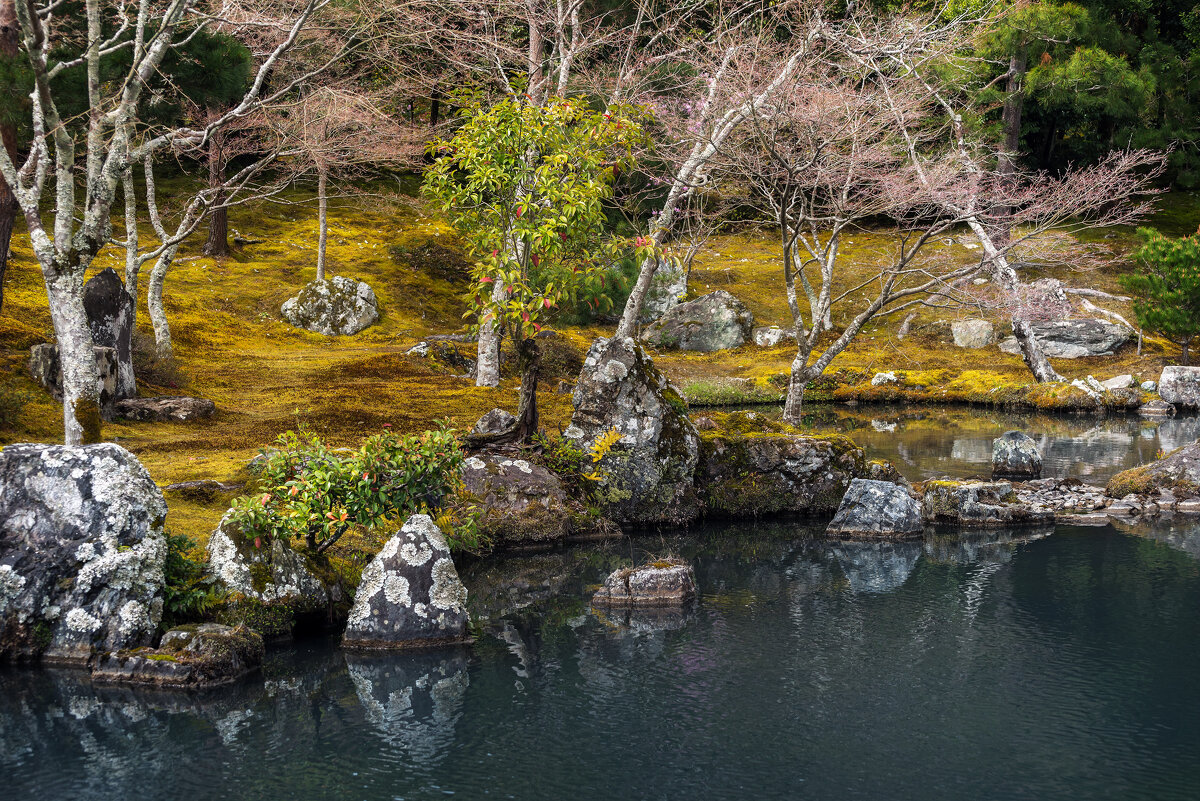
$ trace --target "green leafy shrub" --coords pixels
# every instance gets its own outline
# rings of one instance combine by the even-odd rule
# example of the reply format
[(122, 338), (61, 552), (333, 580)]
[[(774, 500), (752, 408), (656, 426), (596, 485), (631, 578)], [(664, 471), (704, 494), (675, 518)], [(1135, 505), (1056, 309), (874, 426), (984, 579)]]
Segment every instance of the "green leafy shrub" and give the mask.
[(206, 563), (196, 541), (187, 535), (167, 533), (167, 552), (164, 565), (164, 598), (163, 621), (164, 627), (199, 619), (223, 600), (224, 594), (217, 586), (215, 578), (207, 574)]
[(260, 478), (261, 494), (235, 499), (231, 511), (231, 522), (239, 529), (244, 540), (261, 549), (274, 539), (302, 539), (310, 551), (322, 554), (353, 526), (373, 527), (388, 519), (405, 517), (411, 513), (435, 510), (459, 482), (459, 471), (464, 457), (456, 434), (446, 427), (416, 435), (401, 435), (389, 430), (371, 437), (356, 451), (331, 450), (318, 436), (306, 430), (290, 431), (280, 436), (276, 448), (263, 451)]

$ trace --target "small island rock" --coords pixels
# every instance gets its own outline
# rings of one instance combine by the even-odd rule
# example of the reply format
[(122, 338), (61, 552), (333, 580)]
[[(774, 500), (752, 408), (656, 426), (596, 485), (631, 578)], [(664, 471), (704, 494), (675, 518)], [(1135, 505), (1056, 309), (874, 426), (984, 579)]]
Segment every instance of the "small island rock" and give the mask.
[(992, 461), (992, 478), (1029, 479), (1040, 478), (1043, 465), (1042, 457), (1034, 440), (1025, 433), (1018, 431), (1010, 431), (993, 440)]
[(696, 595), (696, 584), (694, 571), (689, 563), (675, 559), (666, 559), (638, 567), (620, 569), (610, 574), (602, 587), (592, 598), (595, 606), (620, 608), (672, 606), (681, 605)]
[(921, 504), (905, 487), (891, 482), (856, 478), (850, 484), (834, 517), (827, 528), (827, 533), (833, 536), (852, 538), (896, 539), (919, 535), (925, 530)]

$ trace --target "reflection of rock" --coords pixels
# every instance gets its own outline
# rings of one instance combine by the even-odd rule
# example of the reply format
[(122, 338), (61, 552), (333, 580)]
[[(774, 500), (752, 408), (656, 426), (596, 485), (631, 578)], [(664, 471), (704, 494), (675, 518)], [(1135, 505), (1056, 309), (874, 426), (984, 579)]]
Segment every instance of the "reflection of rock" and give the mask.
[(548, 600), (562, 591), (567, 582), (574, 578), (579, 566), (571, 558), (579, 549), (571, 550), (474, 561), (465, 567), (461, 576), (468, 591), (468, 606), (472, 620), (494, 620), (538, 602)]
[(683, 629), (695, 615), (696, 604), (687, 603), (676, 607), (642, 608), (593, 608), (592, 613), (604, 623), (609, 625), (627, 629), (635, 633), (649, 633)]
[(346, 659), (350, 677), (367, 720), (378, 735), (388, 744), (403, 749), (415, 764), (426, 763), (442, 756), (451, 743), (469, 683), (467, 654), (460, 647), (415, 653), (365, 654), (348, 652)]
[(849, 584), (850, 590), (855, 593), (874, 593), (889, 592), (902, 586), (914, 569), (923, 549), (920, 542), (843, 542), (826, 546), (826, 552), (838, 565)]
[(1157, 424), (1157, 433), (1161, 450), (1166, 454), (1193, 442), (1200, 438), (1200, 417), (1189, 416), (1165, 420)]
[(962, 564), (989, 562), (1008, 563), (1019, 546), (1048, 536), (1054, 532), (1052, 527), (1030, 529), (995, 529), (958, 532), (951, 536), (939, 536), (928, 539), (923, 543), (924, 554), (935, 561)]
[(992, 442), (988, 439), (971, 437), (969, 438), (957, 438), (953, 440), (950, 455), (952, 459), (966, 462), (984, 464), (990, 460), (992, 451)]

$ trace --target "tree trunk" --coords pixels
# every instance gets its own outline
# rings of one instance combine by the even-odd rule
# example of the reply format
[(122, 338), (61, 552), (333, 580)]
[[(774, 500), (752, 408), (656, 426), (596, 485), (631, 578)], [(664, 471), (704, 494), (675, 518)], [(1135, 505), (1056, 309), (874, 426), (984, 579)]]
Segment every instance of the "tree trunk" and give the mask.
[(800, 425), (802, 416), (803, 396), (807, 385), (811, 379), (806, 364), (807, 358), (798, 354), (792, 363), (790, 373), (787, 393), (782, 418), (785, 423), (796, 426)]
[(64, 443), (69, 446), (101, 442), (98, 379), (94, 350), (83, 302), (84, 268), (46, 274), (46, 286), (62, 372)]
[[(0, 311), (3, 311), (4, 289), (12, 232), (19, 210), (15, 196), (5, 180), (0, 177)], [(9, 61), (17, 58), (19, 51), (18, 25), (14, 0), (0, 0), (0, 58)], [(0, 142), (13, 162), (17, 164), (16, 125), (9, 123), (0, 124)]]
[[(1010, 57), (1009, 75), (1006, 84), (1006, 96), (1002, 111), (1002, 128), (1004, 140), (997, 158), (997, 172), (1003, 180), (1014, 176), (1017, 170), (1016, 159), (1021, 147), (1021, 130), (1024, 100), (1023, 81), (1026, 71), (1026, 55), (1023, 48), (1019, 48), (1017, 53)], [(1001, 246), (1007, 246), (1011, 239), (1011, 225), (1006, 218), (1012, 213), (1012, 209), (1005, 209), (998, 226), (997, 237)]]
[(640, 267), (638, 278), (628, 298), (614, 336), (618, 338), (634, 337), (638, 330), (638, 321), (641, 315), (646, 296), (651, 288), (654, 276), (659, 266), (659, 259), (645, 259)]
[[(476, 371), (476, 387), (497, 387), (499, 383), (500, 341), (500, 328), (492, 315), (481, 323), (478, 335)], [(501, 281), (496, 280), (493, 285), (492, 301), (497, 307), (501, 307), (506, 300), (506, 291)]]
[(526, 338), (517, 343), (518, 364), (521, 371), (521, 381), (516, 424), (514, 433), (516, 442), (529, 443), (537, 432), (539, 422), (537, 404), (537, 392), (540, 364), (540, 346), (535, 338)]
[(319, 235), (317, 261), (317, 281), (325, 281), (326, 255), (328, 229), (327, 212), (328, 208), (327, 191), (327, 171), (321, 170), (318, 174)]
[(1190, 340), (1191, 339), (1183, 341), (1182, 346), (1182, 360), (1183, 366), (1190, 366), (1189, 350)]
[(430, 128), (436, 128), (440, 120), (440, 108), (442, 93), (439, 87), (435, 86), (431, 92), (430, 107)]
[(1012, 323), (1012, 330), (1022, 352), (1023, 359), (1037, 381), (1041, 383), (1062, 380), (1062, 376), (1056, 372), (1049, 362), (1042, 347), (1033, 330), (1032, 325), (1028, 320), (1013, 318)]
[[(228, 241), (228, 209), (224, 206), (225, 196), (223, 190), (215, 196), (213, 202), (216, 207), (209, 214), (209, 229), (208, 236), (203, 248), (203, 254), (214, 257), (227, 257), (230, 252)], [(210, 137), (207, 157), (209, 172), (208, 180), (210, 188), (218, 188), (224, 184), (226, 167), (223, 143), (223, 135), (219, 129)]]
[(173, 359), (173, 346), (170, 329), (163, 302), (163, 288), (166, 276), (179, 247), (177, 243), (167, 247), (155, 262), (150, 274), (147, 302), (155, 337), (156, 353), (161, 359)]

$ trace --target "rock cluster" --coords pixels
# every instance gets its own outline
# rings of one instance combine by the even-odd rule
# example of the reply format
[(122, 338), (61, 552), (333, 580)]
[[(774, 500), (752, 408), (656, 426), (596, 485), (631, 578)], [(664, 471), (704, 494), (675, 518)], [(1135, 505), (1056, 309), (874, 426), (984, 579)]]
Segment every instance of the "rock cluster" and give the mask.
[(146, 648), (107, 654), (101, 657), (92, 671), (93, 680), (102, 683), (140, 684), (168, 688), (188, 688), (209, 687), (229, 683), (260, 668), (264, 657), (264, 644), (260, 635), (244, 626), (232, 627), (214, 623), (206, 623), (168, 631), (163, 636), (157, 649)]
[(281, 308), (282, 315), (292, 325), (329, 336), (356, 334), (379, 320), (378, 305), (375, 294), (369, 285), (364, 282), (338, 276), (328, 280), (311, 282), (296, 296), (284, 302)]
[(925, 517), (930, 523), (955, 525), (966, 528), (982, 528), (1048, 524), (1054, 521), (1054, 511), (1034, 505), (1022, 503), (1008, 481), (983, 482), (979, 481), (956, 481), (938, 480), (926, 482), (924, 486), (923, 505)]
[(592, 601), (595, 606), (620, 608), (674, 606), (681, 605), (696, 596), (696, 584), (694, 571), (689, 563), (677, 559), (665, 559), (637, 567), (626, 568), (615, 571), (608, 576), (600, 590), (594, 594)]
[(724, 290), (718, 290), (707, 295), (676, 306), (666, 313), (656, 322), (646, 327), (643, 332), (643, 340), (652, 347), (665, 350), (672, 349), (707, 352), (739, 347), (750, 338), (754, 323), (753, 316), (742, 302)]
[(909, 493), (908, 489), (896, 483), (866, 479), (853, 479), (826, 531), (829, 535), (850, 538), (897, 539), (921, 535), (925, 529), (921, 503)]

